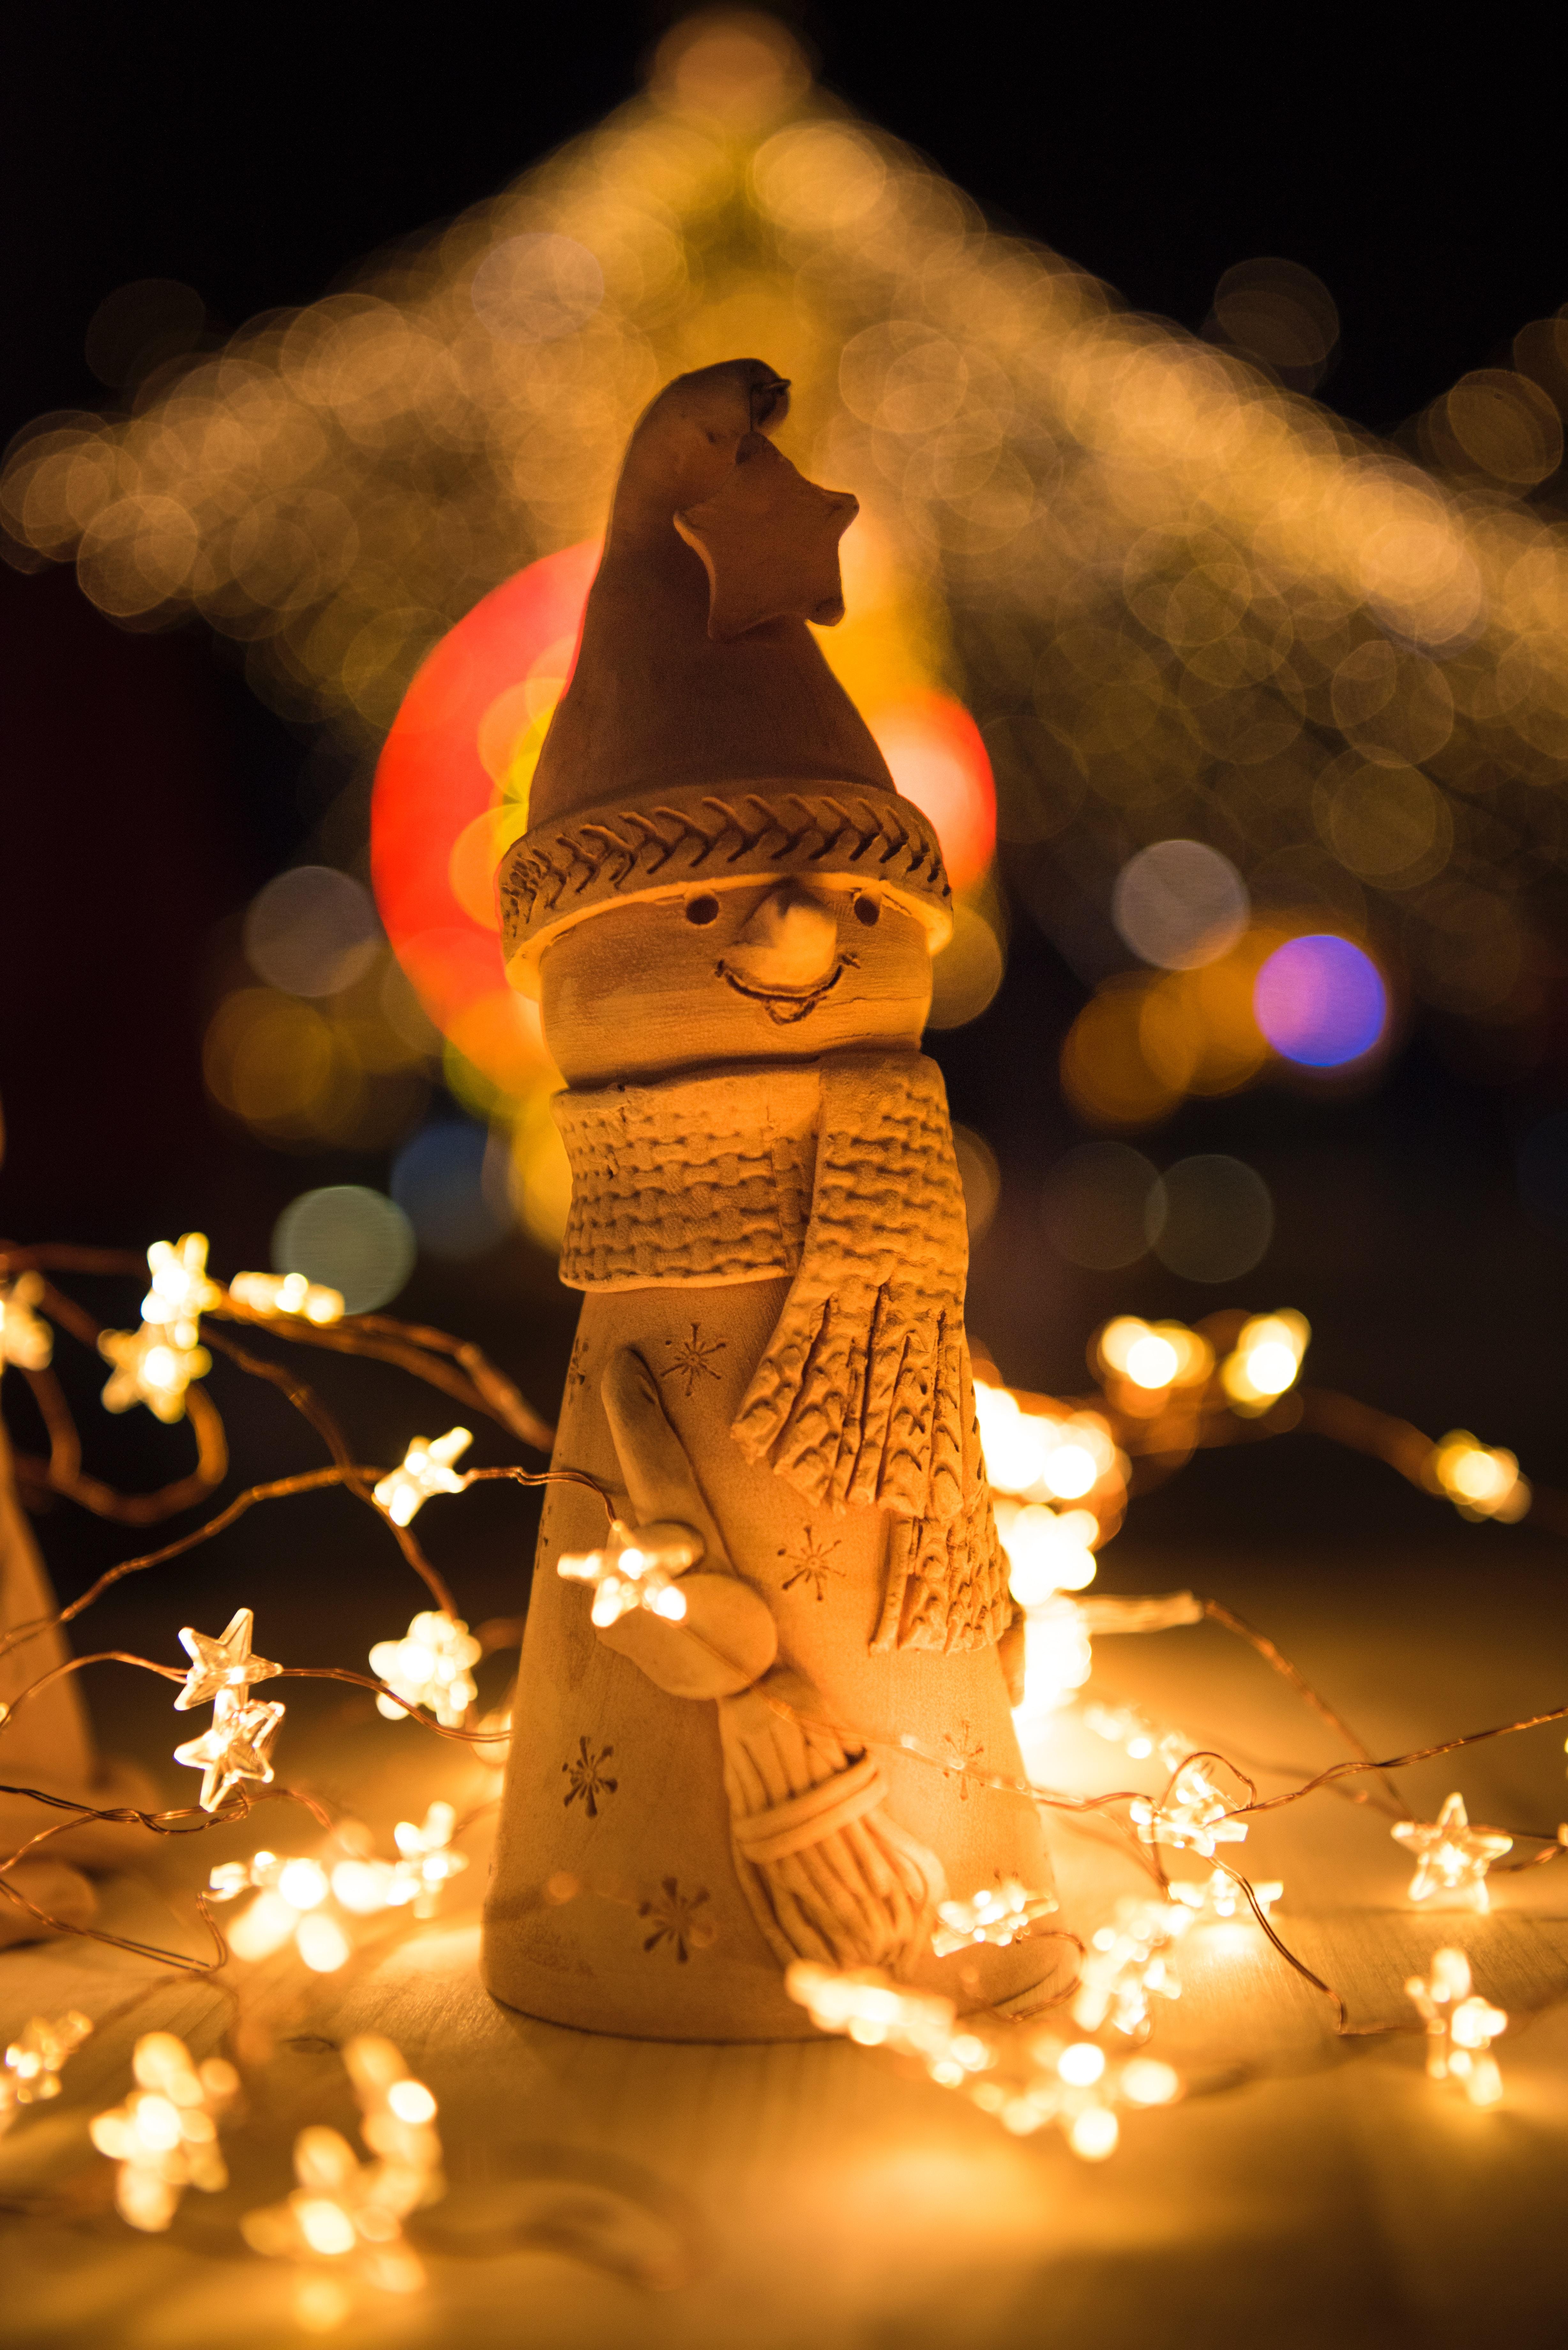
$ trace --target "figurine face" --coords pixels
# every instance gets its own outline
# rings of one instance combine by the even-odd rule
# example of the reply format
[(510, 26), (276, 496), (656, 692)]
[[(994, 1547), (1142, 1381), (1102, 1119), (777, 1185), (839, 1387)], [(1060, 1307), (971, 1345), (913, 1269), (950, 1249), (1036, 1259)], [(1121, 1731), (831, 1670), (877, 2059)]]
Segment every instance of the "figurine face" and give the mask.
[(842, 1049), (908, 1050), (917, 1046), (931, 1001), (930, 959), (922, 925), (874, 886), (791, 879), (772, 885), (754, 883), (639, 899), (596, 915), (563, 933), (545, 949), (540, 963), (541, 1010), (547, 1044), (566, 1079), (577, 1087), (645, 1077), (713, 1062), (805, 1058)]

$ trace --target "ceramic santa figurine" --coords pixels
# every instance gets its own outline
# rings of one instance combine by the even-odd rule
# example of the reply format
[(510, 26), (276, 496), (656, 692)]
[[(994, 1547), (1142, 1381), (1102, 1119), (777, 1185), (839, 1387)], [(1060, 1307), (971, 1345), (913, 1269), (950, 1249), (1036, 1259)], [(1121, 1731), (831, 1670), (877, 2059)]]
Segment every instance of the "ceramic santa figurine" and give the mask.
[(512, 980), (539, 995), (546, 1040), (567, 1085), (554, 1105), (574, 1178), (560, 1276), (585, 1294), (555, 1459), (609, 1490), (617, 1528), (589, 1489), (553, 1485), (543, 1517), (485, 1934), (484, 1975), (496, 1997), (533, 2015), (610, 2033), (686, 2039), (779, 2038), (812, 2030), (783, 1984), (793, 1958), (881, 1969), (972, 2005), (1027, 2007), (1054, 1963), (1049, 1942), (932, 1955), (936, 1904), (1012, 1879), (1039, 1893), (1050, 1883), (1038, 1815), (1023, 1780), (998, 1647), (1013, 1617), (980, 1456), (963, 1316), (967, 1230), (940, 1073), (919, 1051), (935, 952), (950, 931), (950, 890), (933, 827), (897, 790), (874, 741), (810, 633), (842, 616), (837, 544), (857, 503), (808, 484), (771, 444), (788, 389), (763, 363), (740, 359), (679, 379), (643, 414), (627, 452), (574, 676), (543, 746), (528, 819), (498, 877)]

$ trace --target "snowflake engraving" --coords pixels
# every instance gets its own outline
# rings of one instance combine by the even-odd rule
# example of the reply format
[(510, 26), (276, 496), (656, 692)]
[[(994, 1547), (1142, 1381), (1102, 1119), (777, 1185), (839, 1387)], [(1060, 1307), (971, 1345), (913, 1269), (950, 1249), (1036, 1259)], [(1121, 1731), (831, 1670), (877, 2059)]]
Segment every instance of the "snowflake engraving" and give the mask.
[(700, 1323), (694, 1320), (691, 1325), (691, 1337), (685, 1340), (666, 1339), (664, 1345), (673, 1350), (673, 1360), (662, 1376), (682, 1376), (685, 1380), (685, 1396), (691, 1399), (700, 1376), (719, 1377), (709, 1357), (725, 1349), (726, 1342), (702, 1341)]
[(717, 1929), (710, 1921), (695, 1920), (695, 1912), (710, 1898), (705, 1887), (690, 1894), (682, 1894), (674, 1877), (664, 1877), (659, 1894), (638, 1904), (638, 1916), (653, 1928), (643, 1942), (644, 1953), (652, 1953), (662, 1942), (670, 1941), (679, 1963), (687, 1963), (691, 1950), (707, 1948), (716, 1937)]
[(815, 1529), (806, 1527), (796, 1536), (796, 1546), (779, 1549), (778, 1555), (788, 1562), (790, 1570), (784, 1576), (782, 1587), (786, 1591), (802, 1583), (809, 1585), (817, 1601), (821, 1602), (825, 1596), (825, 1581), (829, 1577), (843, 1579), (846, 1570), (832, 1563), (832, 1554), (840, 1546), (837, 1540), (822, 1544)]
[(578, 1754), (562, 1764), (562, 1772), (569, 1778), (569, 1789), (563, 1800), (566, 1806), (581, 1798), (590, 1820), (598, 1817), (598, 1797), (618, 1792), (618, 1779), (605, 1774), (604, 1766), (614, 1753), (613, 1746), (607, 1744), (596, 1753), (591, 1751), (589, 1738), (584, 1735), (579, 1737)]
[(969, 1773), (985, 1752), (983, 1742), (978, 1741), (970, 1744), (971, 1724), (967, 1719), (961, 1721), (957, 1732), (950, 1731), (944, 1734), (942, 1742), (950, 1759), (945, 1766), (947, 1776), (959, 1778), (960, 1799), (967, 1802), (969, 1794)]

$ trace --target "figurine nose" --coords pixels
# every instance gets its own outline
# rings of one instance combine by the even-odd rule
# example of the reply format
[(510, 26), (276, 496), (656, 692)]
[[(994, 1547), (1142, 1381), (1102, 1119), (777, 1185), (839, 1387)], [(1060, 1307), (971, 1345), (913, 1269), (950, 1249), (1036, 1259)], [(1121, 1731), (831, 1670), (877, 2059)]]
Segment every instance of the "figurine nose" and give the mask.
[(757, 986), (807, 989), (828, 975), (838, 955), (837, 920), (832, 910), (794, 883), (787, 883), (772, 891), (750, 917), (723, 957), (726, 965)]

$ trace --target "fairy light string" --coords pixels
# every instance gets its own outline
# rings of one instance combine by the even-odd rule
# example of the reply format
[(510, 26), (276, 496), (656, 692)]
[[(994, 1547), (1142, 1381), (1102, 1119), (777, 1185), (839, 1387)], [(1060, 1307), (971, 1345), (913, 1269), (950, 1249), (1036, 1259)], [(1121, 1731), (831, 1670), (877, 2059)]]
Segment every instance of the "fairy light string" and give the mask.
[[(1381, 1759), (1270, 1638), (1221, 1602), (1183, 1593), (1143, 1601), (1065, 1600), (1093, 1629), (1150, 1629), (1207, 1620), (1245, 1643), (1346, 1746), (1350, 1756), (1270, 1796), (1236, 1758), (1168, 1733), (1147, 1742), (1169, 1769), (1162, 1796), (1126, 1788), (1078, 1794), (967, 1765), (966, 1781), (1064, 1814), (1104, 1819), (1159, 1897), (1127, 1947), (1126, 1984), (1085, 1998), (1084, 1967), (1050, 2001), (1142, 2035), (1166, 1950), (1208, 1911), (1250, 1918), (1278, 1959), (1329, 2002), (1341, 2038), (1432, 2029), (1419, 2022), (1351, 2023), (1344, 1996), (1290, 1947), (1269, 1914), (1277, 1887), (1258, 1886), (1215, 1846), (1239, 1840), (1253, 1819), (1326, 1790), (1386, 1813), (1414, 1848), (1443, 1833), (1456, 1797), (1434, 1825), (1410, 1822), (1394, 1773), (1494, 1738), (1568, 1720), (1568, 1705)], [(278, 1337), (389, 1361), (532, 1443), (551, 1433), (501, 1373), (462, 1340), (379, 1316), (337, 1318), (332, 1295), (267, 1275), (242, 1282), (242, 1297), (208, 1278), (199, 1234), (151, 1252), (154, 1280), (144, 1326), (193, 1347), (198, 1334), (223, 1360), (277, 1391), (327, 1450), (329, 1466), (251, 1486), (190, 1534), (109, 1569), (73, 1604), (0, 1636), (0, 1657), (79, 1616), (120, 1579), (175, 1558), (218, 1535), (259, 1503), (339, 1486), (384, 1521), (437, 1607), (431, 1623), (459, 1662), (483, 1652), (410, 1528), (424, 1501), (485, 1481), (572, 1484), (597, 1496), (612, 1545), (647, 1531), (619, 1526), (616, 1495), (589, 1473), (501, 1464), (458, 1470), (469, 1430), (413, 1441), (398, 1471), (357, 1461), (333, 1413), (294, 1371), (210, 1326), (213, 1315)], [(1255, 1440), (1306, 1426), (1380, 1458), (1426, 1491), (1445, 1493), (1465, 1514), (1550, 1522), (1557, 1498), (1524, 1484), (1513, 1458), (1457, 1430), (1438, 1446), (1407, 1423), (1295, 1380), (1307, 1335), (1299, 1316), (1261, 1317), (1251, 1357), (1163, 1325), (1120, 1335), (1127, 1376), (1188, 1378), (1184, 1446), (1171, 1447), (1162, 1409), (1119, 1410), (1111, 1380), (1091, 1404), (1035, 1399), (1105, 1482), (1105, 1515), (1119, 1519), (1113, 1463), (1123, 1461), (1127, 1488), (1168, 1473), (1199, 1444)], [(252, 1660), (247, 1610), (218, 1636), (184, 1631), (185, 1667), (109, 1648), (53, 1665), (18, 1693), (0, 1720), (68, 1673), (115, 1661), (181, 1684), (180, 1706), (213, 1702), (213, 1726), (178, 1757), (208, 1766), (202, 1802), (159, 1810), (92, 1806), (26, 1786), (0, 1790), (60, 1813), (0, 1863), (0, 1892), (41, 1925), (209, 1981), (230, 1963), (232, 1950), (212, 1907), (241, 1887), (231, 1863), (194, 1898), (212, 1951), (204, 1957), (52, 1917), (13, 1880), (17, 1866), (88, 1820), (174, 1835), (244, 1822), (260, 1801), (299, 1803), (329, 1833), (332, 1817), (317, 1798), (271, 1780), (265, 1751), (282, 1721), (282, 1703), (258, 1698), (252, 1682), (320, 1679), (374, 1694), (381, 1710), (478, 1751), (508, 1741), (508, 1724), (467, 1725), (475, 1692), (464, 1669), (445, 1696), (416, 1675)], [(1116, 2144), (1117, 2105), (1165, 2104), (1182, 2092), (1175, 2074), (1161, 2065), (1159, 2095), (1140, 2098), (1092, 2040), (1066, 2044), (997, 2016), (979, 2033), (957, 2024), (927, 2064), (933, 2079), (966, 2091), (1020, 2135), (1055, 2119), (1084, 2158), (1097, 2159)], [(199, 1452), (194, 1472), (152, 1495), (121, 1495), (82, 1472), (80, 1437), (50, 1364), (29, 1336), (23, 1362), (51, 1441), (49, 1461), (26, 1464), (26, 1480), (128, 1522), (146, 1522), (212, 1489), (227, 1468), (222, 1421), (199, 1379), (183, 1393)], [(99, 1324), (46, 1280), (43, 1268), (120, 1274), (140, 1270), (129, 1253), (0, 1248), (0, 1278), (29, 1281), (20, 1304), (97, 1350)], [(400, 1861), (354, 1865), (425, 1891), (366, 1908), (425, 1916), (464, 1857), (451, 1849), (462, 1826), (441, 1806), (399, 1830)], [(1019, 1885), (986, 1903), (950, 1904), (936, 1931), (940, 1950), (1035, 1932), (1051, 1903)], [(951, 1758), (915, 1739), (818, 1723), (765, 1688), (763, 1694), (784, 1716), (951, 1772)], [(1484, 1866), (1538, 1867), (1564, 1847), (1561, 1832), (1517, 1829), (1511, 1839), (1541, 1846), (1532, 1856), (1501, 1864), (1509, 1835), (1485, 1828), (1471, 1833)], [(260, 1855), (244, 1881), (265, 1900), (268, 1887), (331, 1881), (317, 1861)], [(324, 1911), (307, 1963), (340, 1965), (355, 1953), (358, 1939)], [(1172, 1885), (1162, 1854), (1170, 1846), (1199, 1851), (1211, 1872), (1205, 1884)], [(254, 1713), (260, 1742), (234, 1772), (225, 1733)], [(572, 1882), (545, 1893), (565, 1900), (597, 1890), (638, 1906), (635, 1889)], [(1121, 1965), (1116, 1928), (1104, 1928), (1096, 1940)], [(1078, 1937), (1050, 1929), (1048, 1934), (1085, 1953)], [(1235, 1794), (1225, 1794), (1214, 1773), (1233, 1773)], [(384, 1642), (376, 1663), (408, 1644)]]

